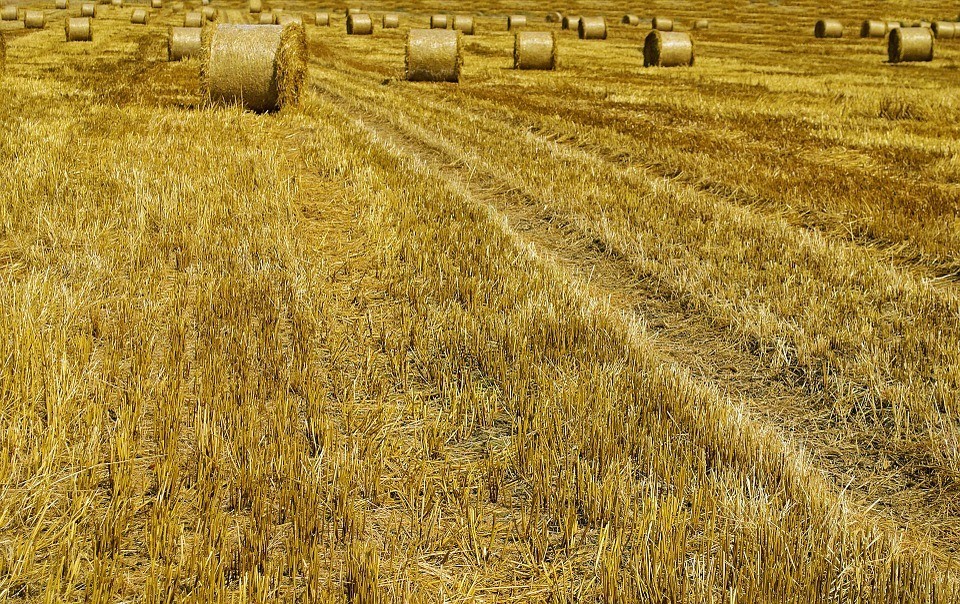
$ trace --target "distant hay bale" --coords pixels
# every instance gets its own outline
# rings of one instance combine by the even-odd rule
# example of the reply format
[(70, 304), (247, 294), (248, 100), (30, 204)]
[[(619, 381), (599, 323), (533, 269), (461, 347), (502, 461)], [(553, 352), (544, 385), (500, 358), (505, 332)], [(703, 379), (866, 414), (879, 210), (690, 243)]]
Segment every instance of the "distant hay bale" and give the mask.
[(269, 11), (265, 11), (260, 13), (258, 21), (258, 24), (263, 25), (276, 25), (276, 17), (274, 13)]
[(32, 10), (26, 10), (24, 16), (24, 27), (27, 29), (44, 29), (46, 22), (45, 15), (42, 11)]
[(458, 82), (462, 65), (462, 33), (454, 30), (424, 29), (411, 29), (408, 34), (405, 57), (406, 79), (410, 81), (451, 82)]
[(644, 60), (644, 67), (662, 67), (690, 66), (694, 64), (695, 57), (693, 41), (687, 32), (665, 32), (657, 30), (653, 30), (646, 36), (643, 50)]
[(299, 15), (284, 14), (280, 14), (277, 18), (277, 24), (281, 26), (294, 25), (303, 28), (304, 24), (302, 17)]
[(206, 21), (215, 21), (217, 16), (217, 10), (213, 7), (208, 5), (202, 8), (201, 13)]
[(373, 31), (373, 23), (372, 19), (368, 14), (354, 13), (347, 16), (346, 29), (348, 35), (372, 35)]
[(91, 18), (87, 17), (78, 17), (76, 18), (68, 18), (65, 23), (66, 42), (92, 41), (92, 33)]
[(927, 62), (932, 61), (934, 57), (935, 37), (932, 29), (916, 27), (914, 28), (900, 28), (893, 30), (890, 34), (888, 42), (888, 59), (890, 63), (913, 62)]
[(814, 33), (816, 38), (842, 38), (843, 32), (843, 26), (841, 22), (837, 20), (827, 19), (816, 21)]
[(551, 23), (559, 23), (563, 20), (563, 15), (558, 12), (551, 12), (546, 15), (546, 22)]
[(581, 17), (577, 16), (564, 16), (561, 21), (561, 28), (565, 30), (578, 29)]
[(197, 28), (202, 27), (204, 20), (202, 12), (191, 12), (193, 11), (185, 13), (183, 25), (185, 27), (193, 27)]
[(69, 8), (69, 4), (68, 0), (56, 0), (55, 4), (55, 8), (59, 10), (65, 10)]
[(694, 29), (699, 30), (704, 30), (709, 29), (710, 25), (709, 20), (705, 19), (697, 19), (694, 24)]
[(345, 18), (355, 14), (360, 14), (363, 12), (361, 8), (356, 7), (352, 7), (346, 9), (344, 14)]
[(661, 17), (654, 17), (652, 21), (652, 29), (661, 31), (672, 32), (674, 29), (674, 23), (673, 19)]
[(918, 21), (913, 24), (913, 27), (924, 28), (931, 28), (931, 23), (927, 21)]
[(475, 22), (474, 17), (461, 15), (452, 17), (452, 29), (462, 32), (465, 35), (474, 35), (475, 27)]
[(886, 22), (886, 27), (887, 33), (888, 33), (895, 29), (899, 29), (901, 26), (900, 22), (896, 21), (890, 21)]
[(622, 17), (621, 22), (623, 24), (633, 26), (638, 26), (640, 22), (639, 16), (632, 14), (627, 14)]
[(510, 30), (521, 27), (525, 27), (527, 24), (527, 20), (526, 16), (520, 15), (511, 15), (507, 17), (507, 29)]
[(383, 15), (382, 20), (382, 29), (390, 29), (399, 28), (399, 23), (400, 21), (399, 14), (395, 13), (388, 13)]
[(96, 18), (96, 4), (91, 2), (85, 2), (81, 4), (80, 16), (87, 18)]
[(557, 49), (556, 34), (552, 32), (536, 32), (522, 31), (516, 33), (514, 48), (514, 69), (523, 70), (554, 70), (557, 65)]
[(581, 17), (578, 24), (578, 37), (583, 40), (605, 40), (607, 37), (607, 30), (605, 18), (601, 16), (595, 17)]
[(124, 3), (123, 4), (123, 0), (111, 0), (110, 4), (114, 7), (118, 8), (122, 8)]
[(320, 26), (330, 26), (330, 20), (329, 13), (323, 12), (317, 12), (314, 17), (314, 21), (315, 25)]
[(201, 81), (206, 97), (213, 103), (230, 105), (238, 103), (247, 109), (259, 112), (277, 110), (298, 104), (306, 72), (306, 40), (303, 28), (299, 25), (275, 26), (262, 26), (235, 24), (218, 24), (208, 28), (204, 33), (202, 48)]
[(882, 38), (886, 33), (887, 27), (885, 22), (876, 20), (864, 20), (861, 26), (860, 33), (860, 38)]
[(939, 21), (932, 24), (931, 28), (934, 34), (937, 39), (952, 39), (957, 37), (957, 32), (958, 24), (953, 22)]
[(19, 20), (19, 14), (18, 9), (16, 5), (5, 5), (0, 11), (0, 20), (7, 21), (15, 21)]
[(249, 12), (252, 14), (256, 14), (261, 13), (263, 9), (262, 0), (249, 0)]
[(184, 60), (199, 55), (201, 50), (202, 38), (202, 30), (198, 28), (170, 27), (168, 34), (168, 61), (172, 62)]
[(448, 26), (448, 19), (446, 15), (435, 14), (430, 17), (430, 29), (446, 29)]
[(148, 14), (147, 10), (143, 9), (134, 9), (131, 15), (131, 23), (133, 24), (148, 25)]

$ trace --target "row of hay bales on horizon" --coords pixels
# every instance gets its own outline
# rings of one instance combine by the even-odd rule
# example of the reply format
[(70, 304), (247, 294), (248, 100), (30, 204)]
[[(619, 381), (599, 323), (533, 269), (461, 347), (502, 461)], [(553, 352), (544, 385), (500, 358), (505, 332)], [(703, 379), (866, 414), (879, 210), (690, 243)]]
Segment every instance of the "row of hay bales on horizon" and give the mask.
[[(860, 38), (888, 38), (887, 50), (889, 63), (916, 62), (928, 62), (933, 60), (937, 41), (944, 40), (960, 39), (960, 22), (948, 21), (937, 21), (931, 22), (921, 21), (910, 23), (903, 21), (868, 19), (860, 23)], [(836, 19), (821, 19), (814, 25), (814, 37), (821, 39), (842, 39), (845, 29), (842, 22)]]

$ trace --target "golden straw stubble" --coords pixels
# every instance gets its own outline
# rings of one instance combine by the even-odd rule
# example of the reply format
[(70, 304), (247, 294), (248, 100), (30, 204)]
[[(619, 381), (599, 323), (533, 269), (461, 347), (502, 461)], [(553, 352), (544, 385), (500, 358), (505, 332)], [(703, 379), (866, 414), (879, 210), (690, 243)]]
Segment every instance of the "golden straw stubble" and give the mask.
[(90, 17), (76, 17), (65, 20), (65, 34), (67, 42), (86, 41), (92, 41), (92, 22)]
[(596, 16), (592, 17), (581, 17), (578, 26), (578, 37), (583, 40), (606, 40), (607, 36), (607, 28), (605, 18), (601, 16)]
[(514, 68), (520, 70), (554, 70), (557, 65), (557, 41), (555, 32), (532, 32), (522, 31), (516, 33), (514, 48)]
[(901, 27), (891, 32), (888, 41), (888, 59), (889, 63), (913, 62), (928, 62), (933, 60), (935, 48), (935, 37), (932, 29), (923, 27), (915, 27), (905, 28)]
[(410, 81), (451, 82), (459, 82), (462, 65), (462, 33), (456, 30), (434, 29), (411, 29), (408, 33), (405, 57), (406, 79)]
[(690, 66), (694, 64), (695, 57), (693, 41), (689, 34), (685, 32), (668, 32), (653, 30), (646, 36), (643, 51), (645, 67), (657, 66), (662, 67)]
[(297, 24), (264, 26), (239, 24), (217, 24), (204, 29), (202, 45), (201, 81), (204, 92), (209, 101), (216, 104), (241, 104), (245, 109), (260, 112), (277, 110), (298, 105), (306, 72), (306, 41), (303, 27)]

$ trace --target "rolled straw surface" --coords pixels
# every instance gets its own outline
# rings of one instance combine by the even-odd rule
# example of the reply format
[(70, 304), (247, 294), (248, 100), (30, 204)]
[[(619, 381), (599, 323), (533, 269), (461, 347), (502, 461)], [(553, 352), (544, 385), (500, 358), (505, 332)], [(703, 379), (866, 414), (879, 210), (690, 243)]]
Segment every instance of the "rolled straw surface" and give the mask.
[(709, 29), (710, 24), (709, 20), (705, 19), (697, 19), (694, 24), (694, 29), (699, 30), (704, 30)]
[(349, 15), (347, 18), (346, 27), (347, 34), (352, 35), (371, 35), (373, 32), (373, 23), (371, 17), (367, 14), (354, 13)]
[(632, 14), (627, 14), (622, 17), (621, 22), (622, 24), (634, 26), (638, 26), (640, 22), (639, 16)]
[(184, 17), (183, 27), (202, 27), (204, 20), (202, 13), (198, 12), (187, 12)]
[(646, 36), (643, 50), (645, 67), (657, 66), (662, 67), (687, 66), (693, 65), (695, 59), (693, 42), (689, 34), (685, 32), (665, 32), (654, 30)]
[(669, 32), (673, 31), (674, 27), (673, 19), (661, 17), (654, 17), (652, 21), (652, 29), (656, 30)]
[(382, 29), (388, 29), (399, 28), (400, 19), (398, 13), (388, 13), (383, 15), (382, 20)]
[(412, 81), (449, 82), (458, 82), (462, 65), (461, 39), (462, 35), (459, 31), (431, 29), (411, 29), (408, 33), (405, 59), (406, 79)]
[(206, 21), (212, 21), (216, 20), (217, 10), (213, 7), (208, 5), (202, 8), (201, 13)]
[(887, 33), (891, 32), (892, 30), (897, 29), (901, 27), (901, 23), (897, 21), (890, 21), (886, 22), (886, 27)]
[(344, 17), (348, 17), (353, 14), (359, 14), (363, 13), (361, 8), (354, 7), (352, 8), (348, 8), (345, 10)]
[(69, 5), (68, 0), (56, 0), (55, 5), (56, 9), (60, 10), (64, 10), (68, 9)]
[(841, 38), (843, 34), (843, 26), (841, 22), (837, 20), (825, 19), (816, 22), (815, 27), (814, 34), (816, 38)]
[(276, 25), (276, 17), (274, 13), (267, 11), (260, 13), (258, 21), (259, 25)]
[(574, 29), (578, 28), (581, 17), (577, 16), (563, 16), (561, 23), (561, 28), (565, 30)]
[(526, 26), (527, 22), (526, 16), (520, 15), (512, 15), (507, 17), (507, 29), (511, 30), (515, 28), (522, 27)]
[(233, 24), (218, 24), (208, 28), (204, 33), (202, 48), (201, 81), (207, 96), (214, 103), (230, 104), (240, 103), (244, 108), (258, 112), (275, 110), (298, 104), (306, 71), (306, 42), (303, 28), (296, 25), (278, 26), (264, 26)]
[(42, 11), (32, 10), (26, 10), (24, 16), (24, 27), (28, 29), (43, 29), (46, 23), (44, 14)]
[(249, 0), (249, 13), (254, 14), (261, 13), (263, 9), (262, 0)]
[(96, 18), (96, 4), (91, 2), (86, 2), (81, 5), (80, 17)]
[(551, 23), (558, 23), (562, 21), (563, 17), (562, 13), (556, 12), (551, 12), (546, 15), (546, 22)]
[(465, 35), (474, 35), (475, 27), (475, 21), (473, 16), (454, 16), (452, 19), (452, 29), (460, 31)]
[(320, 26), (330, 26), (330, 20), (329, 13), (321, 12), (317, 12), (314, 17), (314, 21), (315, 25)]
[(523, 31), (516, 33), (514, 48), (514, 68), (521, 70), (555, 70), (557, 63), (557, 46), (555, 32), (531, 32)]
[(134, 9), (131, 15), (131, 23), (136, 24), (146, 25), (148, 22), (148, 14), (147, 10), (143, 9)]
[(65, 23), (65, 33), (67, 42), (80, 41), (92, 41), (92, 32), (91, 19), (88, 17), (80, 17), (76, 18), (68, 18)]
[(300, 15), (282, 14), (277, 17), (277, 24), (282, 26), (293, 25), (298, 26), (302, 28), (304, 25), (302, 17)]
[(883, 37), (886, 33), (887, 29), (885, 22), (876, 20), (864, 20), (861, 26), (860, 33), (861, 38)]
[(932, 61), (934, 57), (935, 37), (931, 29), (917, 27), (915, 28), (900, 28), (893, 30), (890, 34), (888, 42), (888, 59), (890, 63)]
[(16, 5), (5, 5), (0, 11), (0, 20), (7, 21), (15, 21), (19, 19), (19, 14), (18, 9)]
[(957, 29), (959, 24), (953, 22), (939, 21), (932, 24), (931, 28), (934, 34), (937, 39), (952, 39), (957, 37)]
[(168, 61), (179, 61), (199, 55), (201, 51), (202, 37), (202, 31), (198, 28), (170, 27), (168, 34)]
[(448, 19), (446, 15), (441, 15), (437, 14), (430, 17), (430, 29), (446, 29), (448, 26)]
[(164, 6), (162, 0), (151, 0), (150, 5), (152, 9), (160, 9)]
[(110, 4), (114, 7), (118, 8), (122, 8), (123, 6), (123, 0), (111, 0)]
[(585, 40), (605, 40), (607, 37), (607, 30), (605, 18), (601, 16), (595, 17), (581, 17), (578, 26), (578, 38)]

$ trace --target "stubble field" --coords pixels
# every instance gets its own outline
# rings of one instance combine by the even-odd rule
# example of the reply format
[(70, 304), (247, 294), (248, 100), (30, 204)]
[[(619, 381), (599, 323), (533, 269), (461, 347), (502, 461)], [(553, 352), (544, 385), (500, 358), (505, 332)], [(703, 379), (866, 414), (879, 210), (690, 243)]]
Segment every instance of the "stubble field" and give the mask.
[[(184, 20), (169, 1), (145, 27), (129, 24), (132, 7), (100, 6), (91, 43), (64, 43), (63, 12), (48, 6), (45, 30), (0, 21), (8, 52), (0, 94), (0, 600), (37, 602), (958, 602), (960, 586), (960, 39), (939, 41), (933, 63), (888, 65), (885, 40), (857, 38), (862, 19), (956, 20), (960, 7), (934, 2), (658, 2), (648, 5), (467, 2), (452, 8), (418, 2), (402, 7), (400, 30), (380, 30), (379, 15), (400, 5), (373, 2), (374, 36), (345, 36), (343, 7), (283, 2), (286, 13), (331, 12), (331, 27), (306, 26), (310, 62), (302, 103), (268, 115), (206, 105), (198, 90), (199, 62), (166, 62), (166, 28)], [(464, 67), (459, 85), (403, 81), (405, 32), (438, 12), (477, 15), (477, 35), (464, 37)], [(626, 12), (674, 17), (684, 29), (705, 16), (711, 28), (693, 32), (698, 57), (692, 68), (643, 68), (642, 42), (650, 27), (618, 24)], [(507, 14), (527, 14), (529, 30), (558, 31), (560, 66), (555, 72), (514, 72)], [(543, 19), (550, 10), (607, 17), (609, 39), (587, 42)], [(844, 39), (814, 40), (812, 25), (823, 16), (844, 20)], [(212, 0), (222, 22), (250, 21), (245, 3)]]

